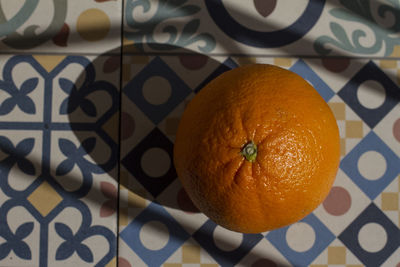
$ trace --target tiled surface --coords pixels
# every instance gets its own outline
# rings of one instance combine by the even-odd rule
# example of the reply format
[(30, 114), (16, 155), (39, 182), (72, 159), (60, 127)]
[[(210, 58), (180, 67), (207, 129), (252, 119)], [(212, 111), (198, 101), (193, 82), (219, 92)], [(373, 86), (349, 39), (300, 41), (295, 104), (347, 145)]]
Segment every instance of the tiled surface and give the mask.
[(16, 1), (0, 0), (0, 51), (5, 52), (18, 53), (22, 51), (30, 53), (36, 52), (49, 53), (84, 53), (88, 54), (97, 53), (103, 53), (119, 47), (120, 43), (122, 10), (122, 0), (96, 0), (74, 1), (60, 0), (54, 1), (50, 0)]
[[(395, 1), (258, 1), (186, 0), (164, 1), (137, 0), (113, 1), (102, 0), (84, 1), (0, 1), (0, 198), (0, 266), (235, 266), (397, 266), (400, 262), (400, 78), (399, 3)], [(196, 210), (181, 187), (172, 164), (172, 151), (177, 125), (185, 106), (207, 81), (232, 68), (254, 62), (275, 64), (296, 72), (312, 83), (334, 111), (340, 130), (342, 155), (340, 168), (333, 189), (325, 202), (301, 222), (275, 231), (253, 235), (238, 234), (217, 226)], [(348, 56), (340, 58), (325, 57), (331, 55)]]

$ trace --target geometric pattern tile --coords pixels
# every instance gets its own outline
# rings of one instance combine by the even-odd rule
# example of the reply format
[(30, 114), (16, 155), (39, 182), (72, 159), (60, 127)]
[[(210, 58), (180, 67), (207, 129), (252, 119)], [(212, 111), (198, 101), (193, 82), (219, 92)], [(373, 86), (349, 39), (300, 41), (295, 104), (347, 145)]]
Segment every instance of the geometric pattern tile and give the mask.
[(375, 204), (371, 203), (339, 236), (339, 238), (346, 246), (349, 249), (367, 266), (380, 266), (394, 251), (400, 247), (400, 229), (389, 219), (383, 213)]
[(154, 124), (158, 124), (170, 112), (192, 91), (190, 89), (169, 66), (158, 57), (156, 57), (124, 87), (123, 91), (149, 118)]
[(209, 220), (204, 224), (193, 234), (193, 238), (217, 261), (219, 265), (224, 266), (234, 266), (264, 237), (260, 234), (242, 234), (231, 232), (227, 230), (223, 230), (228, 236), (232, 237), (233, 234), (235, 234), (235, 242), (238, 238), (240, 240), (234, 244), (229, 243), (234, 241), (222, 238), (216, 235), (217, 231), (220, 227), (210, 220)]
[(170, 184), (176, 179), (177, 175), (174, 167), (172, 163), (173, 153), (173, 144), (169, 140), (158, 128), (154, 128), (144, 139), (123, 158), (121, 162), (125, 167), (145, 188), (151, 194), (156, 197)]
[(398, 156), (392, 152), (392, 151), (372, 130), (361, 142), (342, 159), (340, 167), (360, 188), (371, 200), (375, 199), (382, 191), (383, 189), (395, 179), (400, 172), (400, 160)]
[(335, 182), (330, 192), (324, 201), (313, 213), (318, 218), (336, 237), (372, 202), (349, 177), (340, 169), (339, 170)]
[(338, 95), (342, 98), (344, 102), (352, 108), (357, 115), (361, 117), (369, 127), (374, 128), (381, 119), (386, 116), (395, 105), (400, 102), (400, 89), (384, 72), (371, 61), (370, 61), (339, 91)]
[(299, 222), (292, 225), (269, 232), (266, 237), (286, 258), (289, 262), (295, 266), (307, 266), (336, 238), (330, 231), (315, 215), (312, 213)]
[(161, 205), (153, 202), (128, 225), (120, 234), (120, 236), (137, 255), (149, 266), (159, 266), (170, 256), (190, 237), (186, 232)]

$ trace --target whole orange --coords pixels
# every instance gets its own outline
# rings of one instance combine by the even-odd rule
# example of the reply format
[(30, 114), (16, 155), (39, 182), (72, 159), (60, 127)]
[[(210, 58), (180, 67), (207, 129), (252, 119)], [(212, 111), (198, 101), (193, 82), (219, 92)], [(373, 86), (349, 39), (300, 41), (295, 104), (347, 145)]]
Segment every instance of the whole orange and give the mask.
[(313, 211), (327, 196), (336, 176), (340, 157), (339, 135), (336, 121), (328, 105), (313, 87), (297, 74), (279, 67), (265, 64), (253, 64), (237, 68), (224, 73), (212, 81), (199, 92), (187, 106), (179, 124), (174, 147), (174, 163), (180, 180), (194, 204), (205, 214), (216, 223), (231, 230), (246, 233), (257, 233), (282, 227), (298, 221)]

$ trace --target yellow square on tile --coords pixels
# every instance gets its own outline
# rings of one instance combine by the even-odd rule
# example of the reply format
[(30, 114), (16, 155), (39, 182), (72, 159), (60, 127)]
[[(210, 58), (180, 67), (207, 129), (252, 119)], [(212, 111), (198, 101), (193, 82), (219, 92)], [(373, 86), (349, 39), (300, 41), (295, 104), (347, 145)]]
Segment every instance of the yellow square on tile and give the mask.
[(217, 267), (220, 265), (216, 264), (200, 264), (200, 267)]
[(32, 192), (27, 199), (41, 214), (44, 218), (62, 201), (62, 198), (58, 193), (49, 183), (45, 182), (44, 182)]
[(399, 195), (398, 193), (388, 192), (384, 192), (381, 196), (382, 206), (382, 210), (398, 210), (399, 208)]
[(326, 264), (314, 264), (310, 265), (310, 267), (328, 267), (328, 265)]
[(162, 265), (164, 266), (162, 267), (182, 267), (182, 264), (176, 263), (166, 263)]
[(288, 67), (292, 66), (292, 59), (290, 58), (275, 58), (274, 60), (274, 64), (282, 67)]
[(340, 138), (340, 155), (342, 156), (346, 155), (346, 140), (344, 138)]
[(337, 120), (345, 120), (345, 104), (343, 103), (328, 103), (328, 104), (332, 111), (334, 115)]
[(182, 262), (185, 263), (200, 263), (200, 247), (193, 245), (184, 245), (182, 248)]
[(119, 210), (118, 215), (119, 213), (119, 226), (127, 226), (130, 221), (129, 220), (129, 214), (128, 216), (129, 209), (127, 208), (121, 208), (120, 206)]
[(62, 61), (66, 58), (66, 56), (56, 55), (33, 55), (33, 56), (38, 63), (48, 72), (50, 72)]
[(346, 262), (346, 248), (344, 247), (328, 247), (328, 264), (345, 264)]
[(237, 61), (241, 66), (243, 65), (252, 64), (256, 63), (256, 58), (254, 57), (237, 57)]
[(380, 67), (384, 69), (393, 69), (397, 68), (397, 60), (393, 60), (387, 59), (389, 60), (381, 60), (380, 63)]
[(144, 190), (136, 190), (139, 192), (132, 192), (130, 189), (128, 192), (128, 207), (139, 208), (144, 208), (146, 207), (146, 203), (145, 194)]
[(362, 121), (346, 121), (346, 138), (362, 138), (363, 136), (363, 125)]
[(391, 57), (400, 57), (400, 45), (395, 45), (397, 46), (394, 46), (392, 53), (390, 56)]

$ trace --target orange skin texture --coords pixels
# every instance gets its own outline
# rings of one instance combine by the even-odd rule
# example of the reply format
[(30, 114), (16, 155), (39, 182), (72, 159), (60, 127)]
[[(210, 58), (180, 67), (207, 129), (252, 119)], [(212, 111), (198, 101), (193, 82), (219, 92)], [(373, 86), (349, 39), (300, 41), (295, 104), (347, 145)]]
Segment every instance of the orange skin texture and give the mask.
[[(339, 132), (336, 121), (328, 105), (313, 87), (306, 81), (295, 73), (275, 66), (264, 64), (251, 64), (224, 73), (205, 86), (188, 105), (180, 121), (174, 147), (174, 162), (180, 181), (193, 202), (202, 212), (219, 225), (231, 230), (244, 233), (258, 233), (286, 226), (300, 220), (313, 211), (327, 196), (336, 176), (340, 158)], [(240, 153), (243, 147), (252, 141), (256, 144), (258, 152), (254, 162), (249, 161)]]

